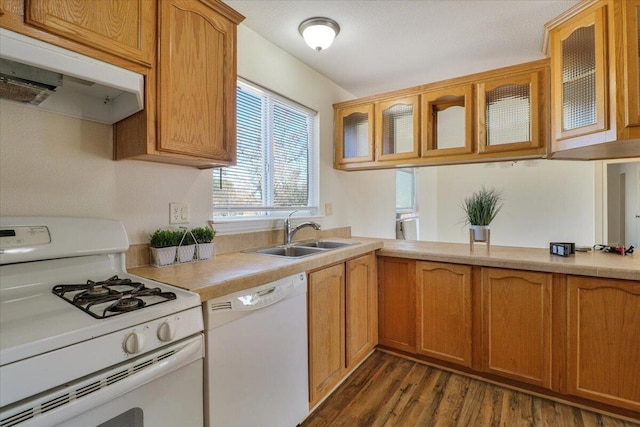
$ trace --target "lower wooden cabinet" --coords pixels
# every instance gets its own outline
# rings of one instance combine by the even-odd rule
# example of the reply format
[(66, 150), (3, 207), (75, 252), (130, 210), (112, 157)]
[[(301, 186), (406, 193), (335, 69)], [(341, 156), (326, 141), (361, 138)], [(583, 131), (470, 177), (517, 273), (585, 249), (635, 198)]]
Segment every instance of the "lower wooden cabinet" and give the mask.
[(458, 365), (462, 371), (544, 394), (546, 388), (551, 396), (634, 418), (640, 418), (640, 281), (620, 280), (425, 261), (391, 257), (378, 257), (379, 325), (379, 344), (389, 349), (395, 349), (431, 363), (445, 362), (442, 366)]
[(506, 269), (482, 268), (482, 297), (483, 371), (551, 389), (551, 292), (552, 274)]
[(377, 343), (377, 297), (376, 258), (373, 252), (341, 263), (309, 273), (308, 290), (309, 390), (310, 408), (319, 402), (354, 368), (373, 350)]
[(378, 270), (379, 278), (378, 282), (379, 304), (378, 312), (379, 344), (400, 350), (411, 352), (415, 352), (416, 348), (415, 277), (415, 261), (411, 260), (396, 258), (378, 257)]
[(640, 412), (640, 283), (620, 280), (569, 276), (568, 281), (568, 353), (567, 392), (574, 395)]
[(346, 368), (349, 369), (355, 366), (360, 362), (373, 350), (377, 343), (377, 282), (376, 259), (374, 253), (369, 254), (347, 261), (345, 265), (346, 279), (345, 287), (346, 301), (345, 305), (346, 329)]
[(471, 266), (431, 262), (418, 262), (416, 268), (417, 328), (417, 353), (471, 368), (472, 356), (472, 327)]
[(344, 289), (345, 285), (344, 264), (339, 264), (309, 274), (308, 288), (309, 350), (309, 375), (310, 401), (311, 407), (331, 390), (342, 378), (345, 368), (345, 309)]

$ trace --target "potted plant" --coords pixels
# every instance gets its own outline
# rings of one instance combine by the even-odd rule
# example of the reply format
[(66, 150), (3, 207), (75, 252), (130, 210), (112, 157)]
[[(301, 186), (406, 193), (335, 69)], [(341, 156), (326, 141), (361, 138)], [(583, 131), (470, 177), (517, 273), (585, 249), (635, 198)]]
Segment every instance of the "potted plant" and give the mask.
[(150, 246), (152, 263), (159, 266), (173, 264), (176, 258), (176, 252), (178, 244), (183, 233), (176, 232), (176, 230), (162, 229), (158, 229), (150, 235)]
[(191, 230), (193, 236), (197, 244), (197, 259), (208, 259), (212, 257), (214, 252), (215, 247), (213, 242), (216, 232), (213, 228), (209, 227), (196, 227)]
[(495, 189), (482, 187), (481, 189), (475, 192), (469, 197), (465, 198), (462, 204), (462, 208), (466, 214), (465, 223), (470, 225), (473, 232), (475, 241), (486, 241), (488, 234), (487, 232), (489, 224), (491, 223), (503, 206), (503, 197), (501, 192)]
[(178, 262), (189, 262), (193, 261), (196, 247), (194, 237), (191, 231), (187, 229), (183, 229), (176, 232), (179, 233), (179, 241), (177, 251)]

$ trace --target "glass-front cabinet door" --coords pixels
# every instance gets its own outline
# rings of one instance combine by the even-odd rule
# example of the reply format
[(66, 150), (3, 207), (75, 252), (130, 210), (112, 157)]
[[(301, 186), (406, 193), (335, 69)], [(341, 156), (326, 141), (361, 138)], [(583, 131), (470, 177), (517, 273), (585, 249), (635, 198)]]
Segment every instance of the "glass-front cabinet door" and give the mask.
[(478, 139), (479, 153), (491, 153), (544, 148), (546, 142), (543, 131), (544, 123), (542, 119), (541, 108), (543, 107), (541, 86), (544, 75), (543, 70), (534, 72), (499, 78), (478, 83), (477, 87), (478, 109)]
[(376, 160), (383, 161), (415, 158), (419, 157), (419, 137), (420, 133), (419, 110), (419, 95), (378, 102), (375, 108), (375, 117), (376, 129), (375, 133), (376, 149)]
[(602, 131), (608, 129), (608, 101), (606, 42), (606, 11), (604, 5), (599, 4), (590, 11), (580, 14), (558, 26), (551, 32), (551, 59), (554, 139), (560, 140)]
[(624, 18), (624, 45), (626, 46), (625, 57), (625, 64), (627, 73), (626, 86), (626, 113), (625, 122), (626, 126), (640, 126), (640, 24), (640, 0), (625, 0), (623, 14)]
[(467, 84), (446, 89), (427, 91), (421, 95), (422, 135), (422, 157), (433, 157), (468, 154), (473, 153), (474, 149), (473, 137), (474, 133), (473, 116), (473, 84)]
[(336, 109), (335, 113), (336, 149), (335, 155), (337, 164), (342, 164), (374, 161), (374, 127), (373, 123), (374, 113), (374, 103), (360, 105), (341, 109)]

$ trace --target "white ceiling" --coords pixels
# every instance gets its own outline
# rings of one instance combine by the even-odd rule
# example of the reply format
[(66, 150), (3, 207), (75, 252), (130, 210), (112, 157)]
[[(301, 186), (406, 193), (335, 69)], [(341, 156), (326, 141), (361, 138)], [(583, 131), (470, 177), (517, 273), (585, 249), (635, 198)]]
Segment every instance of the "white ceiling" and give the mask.
[[(245, 16), (244, 25), (307, 64), (357, 97), (371, 95), (544, 58), (541, 48), (544, 31), (544, 24), (576, 4), (579, 0), (306, 0), (223, 0), (230, 6)], [(338, 22), (342, 30), (333, 45), (324, 51), (316, 52), (306, 45), (298, 32), (298, 26), (303, 20), (316, 16), (326, 16)]]

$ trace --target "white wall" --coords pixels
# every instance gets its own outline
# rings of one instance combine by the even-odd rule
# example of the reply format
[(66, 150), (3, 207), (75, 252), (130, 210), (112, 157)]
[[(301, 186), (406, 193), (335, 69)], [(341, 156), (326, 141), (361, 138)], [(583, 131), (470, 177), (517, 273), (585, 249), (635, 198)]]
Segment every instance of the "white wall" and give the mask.
[(333, 104), (355, 97), (329, 80), (243, 25), (238, 27), (238, 74), (245, 79), (261, 85), (279, 94), (317, 111), (319, 119), (320, 157), (320, 201), (321, 213), (324, 213), (324, 205), (330, 202), (333, 206), (333, 215), (323, 218), (321, 222), (324, 228), (331, 228), (352, 225), (352, 234), (376, 237), (394, 237), (395, 203), (389, 204), (387, 199), (378, 196), (395, 197), (395, 176), (393, 171), (361, 172), (344, 172), (333, 169)]
[[(460, 205), (463, 199), (483, 186), (496, 188), (502, 191), (505, 199), (503, 208), (491, 225), (491, 244), (512, 246), (547, 247), (550, 241), (568, 241), (583, 245), (593, 245), (595, 232), (594, 219), (595, 200), (594, 191), (594, 163), (539, 160), (466, 165), (442, 166), (424, 176), (425, 169), (419, 170), (419, 192), (427, 184), (432, 190), (420, 202), (421, 233), (426, 228), (430, 234), (426, 236), (421, 235), (421, 240), (433, 240), (464, 243), (469, 241), (468, 227), (464, 225), (464, 215)], [(437, 193), (432, 192), (434, 175), (436, 180)]]
[[(124, 222), (131, 243), (145, 243), (154, 229), (168, 225), (168, 202), (185, 202), (191, 205), (192, 224), (204, 224), (210, 217), (212, 184), (211, 171), (137, 161), (112, 161), (112, 127), (37, 110), (0, 100), (0, 215), (61, 215), (117, 218)], [(493, 225), (493, 243), (545, 247), (549, 240), (568, 240), (590, 245), (593, 239), (593, 163), (540, 161), (535, 167), (525, 167), (522, 162), (509, 169), (498, 164), (491, 168), (475, 165), (423, 168), (419, 172), (420, 235), (423, 240), (466, 241), (465, 231), (458, 222), (461, 216), (458, 205), (464, 196), (483, 184), (505, 187), (507, 199), (505, 209)], [(360, 172), (344, 172), (333, 169), (333, 103), (352, 98), (350, 94), (241, 24), (238, 31), (238, 69), (239, 75), (318, 111), (320, 146), (320, 204), (332, 203), (333, 215), (322, 219), (324, 228), (352, 225), (353, 235), (394, 238), (395, 234), (395, 172), (391, 170)]]
[(20, 215), (81, 216), (122, 219), (131, 243), (148, 242), (148, 234), (156, 228), (168, 225), (169, 202), (190, 202), (192, 223), (204, 226), (210, 214), (212, 180), (209, 172), (184, 167), (137, 161), (112, 161), (112, 127), (105, 125), (47, 112), (7, 101), (0, 100), (0, 216)]

